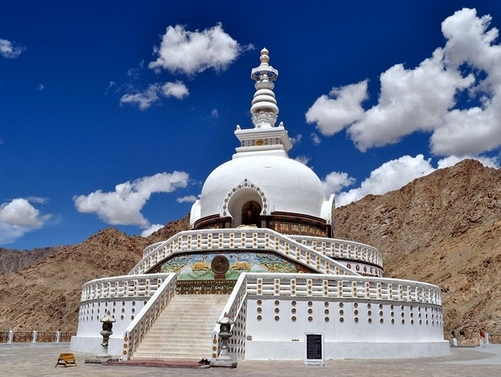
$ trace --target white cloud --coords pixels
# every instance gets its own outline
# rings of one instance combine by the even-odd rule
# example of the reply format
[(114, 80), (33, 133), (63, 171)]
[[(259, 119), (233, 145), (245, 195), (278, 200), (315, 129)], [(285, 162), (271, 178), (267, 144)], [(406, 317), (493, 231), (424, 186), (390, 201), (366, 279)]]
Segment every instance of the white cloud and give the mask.
[(48, 201), (48, 199), (43, 197), (30, 196), (26, 198), (27, 201), (33, 203), (42, 204), (46, 204)]
[(377, 104), (366, 111), (360, 111), (362, 103), (368, 95), (363, 85), (367, 81), (339, 88), (334, 88), (329, 97), (325, 95), (319, 97), (306, 114), (307, 122), (316, 124), (316, 128), (325, 136), (330, 136), (346, 128), (349, 135), (359, 150), (364, 151), (372, 147), (379, 147), (398, 142), (403, 137), (419, 131), (430, 133), (430, 151), (436, 155), (447, 156), (451, 155), (462, 156), (475, 155), (501, 147), (501, 49), (501, 45), (494, 43), (499, 34), (496, 28), (490, 28), (491, 16), (477, 17), (476, 10), (464, 8), (442, 22), (442, 32), (446, 40), (445, 46), (435, 49), (431, 56), (412, 69), (406, 69), (401, 63), (391, 67), (380, 75), (380, 92)]
[(39, 84), (38, 89), (40, 91), (44, 91), (45, 89), (45, 85), (43, 84)]
[[(448, 113), (444, 118), (444, 124), (434, 132), (430, 140), (430, 144), (433, 151), (439, 155), (447, 155), (451, 154), (466, 155), (476, 154), (495, 149), (501, 145), (501, 116), (496, 114), (497, 108), (493, 104), (489, 104), (483, 109), (477, 107), (464, 110), (454, 110)], [(497, 106), (501, 105), (501, 90), (496, 99), (496, 102), (500, 102)]]
[(127, 94), (121, 97), (120, 102), (122, 104), (133, 104), (138, 106), (142, 110), (148, 109), (151, 105), (159, 100), (159, 95), (160, 88), (158, 84), (151, 84), (148, 89), (142, 92), (133, 94)]
[(194, 203), (194, 202), (199, 199), (197, 197), (193, 195), (188, 195), (190, 196), (186, 196), (178, 198), (175, 200), (179, 203)]
[(359, 83), (332, 89), (328, 96), (324, 95), (318, 98), (306, 113), (306, 121), (309, 123), (315, 123), (318, 130), (325, 136), (332, 136), (363, 116), (364, 110), (360, 105), (367, 97), (367, 80)]
[(417, 131), (432, 131), (443, 124), (443, 118), (455, 103), (456, 90), (468, 87), (475, 79), (470, 75), (462, 79), (460, 72), (453, 70), (446, 70), (443, 65), (443, 50), (437, 49), (431, 58), (424, 60), (415, 70), (407, 70), (400, 64), (392, 67), (381, 75), (381, 92), (378, 105), (368, 110), (361, 119), (349, 128), (348, 133), (359, 149), (364, 151), (368, 148), (396, 143), (404, 136)]
[(213, 118), (217, 118), (219, 117), (219, 113), (217, 109), (213, 109), (211, 112), (211, 117)]
[(311, 159), (310, 157), (304, 155), (300, 155), (295, 158), (295, 160), (307, 166), (308, 166), (308, 164)]
[(168, 82), (162, 86), (162, 92), (164, 96), (169, 97), (174, 97), (178, 99), (181, 99), (189, 95), (189, 91), (185, 85), (182, 81), (177, 81), (175, 82)]
[(239, 55), (244, 49), (253, 47), (241, 47), (239, 43), (224, 32), (221, 24), (218, 24), (213, 27), (202, 31), (186, 31), (184, 25), (168, 26), (165, 33), (162, 37), (162, 41), (160, 47), (155, 47), (154, 53), (158, 58), (154, 61), (150, 62), (148, 66), (156, 71), (163, 69), (170, 71), (172, 73), (182, 73), (188, 75), (193, 75), (204, 71), (211, 68), (220, 71), (225, 70)]
[(160, 100), (160, 95), (167, 97), (173, 97), (178, 99), (182, 99), (190, 94), (187, 88), (182, 81), (178, 81), (174, 82), (168, 82), (164, 84), (157, 83), (151, 84), (149, 86), (145, 91), (132, 94), (126, 94), (121, 97), (120, 102), (122, 104), (126, 104), (137, 105), (142, 110), (146, 110), (152, 105)]
[(343, 188), (348, 187), (354, 184), (356, 180), (352, 177), (350, 177), (347, 173), (343, 172), (331, 172), (326, 176), (322, 182), (327, 198), (331, 194), (340, 192)]
[(400, 157), (399, 159), (388, 161), (370, 173), (370, 176), (361, 183), (360, 187), (352, 189), (347, 192), (342, 192), (336, 196), (336, 205), (341, 206), (360, 199), (369, 194), (381, 195), (387, 192), (398, 189), (415, 179), (429, 174), (435, 170), (430, 164), (429, 160), (425, 160), (423, 155), (417, 155), (416, 157), (406, 156)]
[(315, 133), (311, 133), (310, 136), (311, 139), (313, 144), (315, 145), (319, 145), (321, 142), (321, 138)]
[(150, 226), (141, 233), (142, 238), (143, 237), (147, 237), (157, 231), (163, 228), (165, 226), (161, 224), (153, 224)]
[(290, 138), (293, 145), (295, 145), (299, 144), (302, 140), (302, 134), (298, 134), (294, 137), (292, 137)]
[[(148, 67), (158, 72), (164, 69), (174, 73), (180, 73), (192, 76), (207, 69), (213, 69), (217, 71), (223, 71), (245, 50), (255, 48), (251, 45), (242, 46), (236, 41), (223, 31), (221, 23), (202, 31), (187, 31), (183, 25), (169, 26), (163, 36), (160, 47), (154, 47), (154, 55), (157, 56), (156, 60), (149, 63)], [(183, 82), (179, 81), (171, 82), (150, 84), (146, 90), (133, 92), (129, 89), (127, 94), (123, 95), (120, 100), (120, 104), (129, 104), (138, 106), (141, 110), (145, 110), (160, 100), (161, 96), (182, 99), (189, 96), (189, 90)], [(127, 76), (135, 80), (140, 77), (140, 68), (134, 68), (127, 71)], [(216, 109), (211, 113), (211, 117), (217, 117), (218, 113)], [(144, 61), (139, 65), (143, 69)]]
[(168, 193), (187, 186), (189, 178), (188, 173), (175, 171), (171, 173), (159, 173), (152, 176), (144, 177), (131, 182), (129, 181), (116, 185), (115, 191), (109, 192), (104, 192), (98, 190), (88, 195), (80, 195), (73, 198), (77, 210), (82, 213), (95, 213), (105, 222), (112, 225), (135, 225), (145, 229), (150, 227), (150, 223), (140, 212), (153, 193)]
[(455, 156), (453, 155), (439, 160), (437, 164), (437, 169), (447, 168), (455, 165), (459, 162), (465, 159), (470, 159), (477, 160), (487, 167), (490, 167), (498, 169), (499, 167), (499, 159), (494, 157), (494, 158), (485, 157), (481, 156)]
[(27, 199), (17, 198), (8, 203), (3, 203), (0, 207), (0, 222), (8, 224), (29, 227), (39, 227), (43, 224), (44, 220), (41, 218), (39, 210), (33, 207)]
[(499, 162), (497, 158), (493, 158), (473, 156), (452, 156), (439, 160), (435, 169), (431, 164), (429, 160), (425, 160), (423, 155), (420, 154), (415, 157), (409, 156), (404, 156), (397, 159), (386, 162), (372, 172), (369, 177), (362, 182), (360, 186), (343, 192), (342, 189), (353, 185), (355, 182), (353, 178), (349, 177), (347, 173), (337, 172), (333, 172), (327, 175), (323, 182), (325, 192), (327, 196), (331, 194), (336, 194), (336, 206), (343, 206), (360, 199), (369, 194), (382, 195), (390, 191), (399, 189), (415, 179), (425, 176), (436, 170), (452, 166), (467, 158), (479, 160), (484, 166), (499, 168)]
[[(39, 210), (34, 207), (30, 204), (29, 200), (21, 198), (16, 198), (9, 202), (0, 205), (0, 244), (5, 244), (13, 242), (21, 237), (26, 233), (41, 228), (52, 216), (48, 214), (42, 215)], [(42, 198), (36, 198), (40, 200), (32, 200), (38, 203), (46, 202)]]
[(4, 57), (5, 58), (13, 59), (18, 57), (22, 52), (26, 50), (26, 48), (24, 47), (18, 46), (16, 45), (12, 42), (8, 40), (2, 39), (0, 39), (0, 55)]

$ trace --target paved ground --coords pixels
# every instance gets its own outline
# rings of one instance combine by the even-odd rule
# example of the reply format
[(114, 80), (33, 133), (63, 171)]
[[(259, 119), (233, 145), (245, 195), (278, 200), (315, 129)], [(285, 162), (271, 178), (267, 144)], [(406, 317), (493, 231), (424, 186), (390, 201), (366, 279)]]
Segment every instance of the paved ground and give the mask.
[(222, 368), (197, 369), (179, 368), (106, 365), (85, 363), (86, 358), (95, 358), (95, 355), (72, 352), (77, 360), (77, 367), (54, 366), (60, 353), (69, 352), (69, 344), (28, 344), (0, 345), (0, 376), (15, 377), (32, 377), (59, 376), (86, 377), (90, 376), (123, 377), (135, 376), (139, 377), (186, 376), (210, 377), (215, 376), (286, 377), (357, 376), (394, 376), (433, 377), (452, 376), (471, 377), (501, 376), (501, 345), (492, 345), (488, 348), (453, 348), (448, 356), (432, 358), (393, 360), (326, 360), (326, 367), (306, 366), (303, 362), (261, 361), (240, 361), (236, 369)]

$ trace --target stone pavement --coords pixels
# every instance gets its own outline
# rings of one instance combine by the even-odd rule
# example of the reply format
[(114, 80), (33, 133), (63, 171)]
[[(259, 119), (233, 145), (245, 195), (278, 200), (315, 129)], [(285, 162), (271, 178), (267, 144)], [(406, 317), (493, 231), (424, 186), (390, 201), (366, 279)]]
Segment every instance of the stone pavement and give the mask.
[[(240, 361), (236, 369), (222, 368), (214, 368), (202, 369), (198, 368), (146, 367), (142, 366), (106, 365), (85, 363), (86, 359), (95, 357), (96, 355), (71, 352), (68, 343), (57, 344), (53, 343), (39, 343), (37, 344), (26, 344), (0, 345), (0, 376), (13, 377), (23, 377), (70, 376), (74, 377), (103, 376), (109, 377), (190, 376), (210, 377), (214, 376), (281, 377), (340, 376), (394, 376), (433, 377), (452, 376), (471, 377), (501, 376), (501, 345), (491, 345), (487, 348), (452, 348), (450, 355), (435, 358), (376, 360), (326, 360), (325, 367), (307, 366), (301, 361)], [(77, 367), (55, 366), (59, 354), (66, 352), (74, 353), (77, 361)]]

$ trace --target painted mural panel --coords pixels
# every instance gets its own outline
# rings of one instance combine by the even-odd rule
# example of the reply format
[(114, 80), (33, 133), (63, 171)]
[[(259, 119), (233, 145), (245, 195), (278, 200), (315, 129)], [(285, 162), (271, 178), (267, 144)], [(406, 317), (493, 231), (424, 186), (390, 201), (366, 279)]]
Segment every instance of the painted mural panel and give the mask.
[(237, 280), (241, 272), (274, 272), (287, 273), (310, 272), (303, 267), (280, 257), (272, 253), (241, 253), (237, 254), (233, 253), (215, 253), (213, 254), (189, 254), (177, 256), (165, 262), (161, 268), (160, 272), (174, 272), (178, 274), (178, 280), (209, 280), (218, 279)]

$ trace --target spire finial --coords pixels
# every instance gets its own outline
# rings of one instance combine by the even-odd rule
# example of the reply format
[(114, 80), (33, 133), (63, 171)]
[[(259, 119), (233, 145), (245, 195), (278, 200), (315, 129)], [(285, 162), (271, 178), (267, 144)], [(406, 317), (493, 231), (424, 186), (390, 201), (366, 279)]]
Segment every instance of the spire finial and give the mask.
[(269, 63), (269, 57), (268, 55), (269, 51), (265, 48), (264, 47), (261, 51), (261, 54), (260, 59), (261, 65), (268, 65)]
[(261, 49), (260, 62), (260, 66), (251, 70), (251, 78), (256, 81), (255, 85), (256, 91), (252, 103), (251, 110), (253, 124), (257, 128), (261, 128), (274, 127), (276, 122), (279, 111), (273, 90), (274, 88), (274, 82), (278, 76), (278, 71), (269, 65), (269, 51), (265, 48)]

